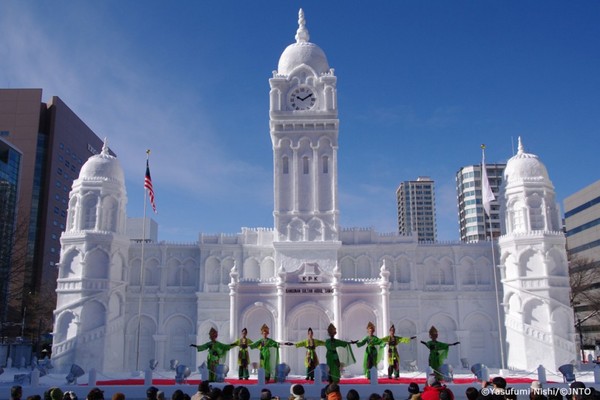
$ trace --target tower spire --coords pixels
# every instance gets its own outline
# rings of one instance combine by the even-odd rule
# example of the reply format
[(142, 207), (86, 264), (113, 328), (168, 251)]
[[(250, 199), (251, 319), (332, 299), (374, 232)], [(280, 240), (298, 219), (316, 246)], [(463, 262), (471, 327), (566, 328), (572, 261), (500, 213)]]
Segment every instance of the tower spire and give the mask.
[(310, 38), (309, 35), (308, 30), (307, 30), (305, 25), (306, 23), (303, 10), (302, 8), (299, 9), (298, 18), (298, 23), (299, 27), (296, 33), (295, 38), (297, 43), (308, 42)]
[(518, 136), (518, 154), (520, 154), (524, 153), (524, 147), (522, 143), (521, 136)]
[(105, 136), (101, 153), (104, 155), (108, 155), (109, 154), (108, 143), (108, 138), (106, 137)]

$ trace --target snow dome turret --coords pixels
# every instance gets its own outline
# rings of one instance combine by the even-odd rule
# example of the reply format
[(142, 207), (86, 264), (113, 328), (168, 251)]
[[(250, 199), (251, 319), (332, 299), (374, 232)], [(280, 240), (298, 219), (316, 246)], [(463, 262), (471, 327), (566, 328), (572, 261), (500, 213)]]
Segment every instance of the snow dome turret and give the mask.
[(558, 204), (555, 199), (555, 191), (545, 166), (539, 159), (537, 155), (526, 153), (520, 137), (518, 141), (518, 153), (509, 160), (505, 169), (502, 196), (500, 200), (500, 212), (504, 220), (503, 232), (506, 234), (536, 231), (557, 231), (561, 229)]
[(110, 154), (105, 140), (101, 153), (90, 157), (82, 167), (78, 178), (74, 181), (70, 195), (66, 229), (67, 233), (86, 231), (113, 232), (121, 234), (125, 232), (125, 208), (127, 201), (125, 186), (124, 173), (119, 161), (116, 157)]
[(121, 183), (124, 183), (124, 174), (122, 168), (118, 159), (110, 154), (107, 144), (105, 140), (101, 153), (93, 156), (88, 159), (82, 167), (79, 175), (79, 179), (86, 180), (91, 180), (99, 178), (102, 178), (110, 180), (115, 180)]
[(504, 172), (504, 180), (507, 185), (525, 180), (545, 180), (550, 183), (549, 175), (545, 166), (539, 159), (537, 155), (529, 153), (526, 153), (522, 144), (520, 136), (518, 139), (518, 153), (508, 161)]
[(321, 48), (313, 43), (309, 42), (309, 34), (306, 28), (304, 14), (300, 8), (298, 21), (299, 27), (295, 36), (297, 42), (288, 46), (281, 55), (278, 65), (278, 73), (282, 75), (288, 75), (297, 67), (304, 64), (310, 67), (319, 75), (323, 73), (329, 72), (330, 68), (325, 54)]

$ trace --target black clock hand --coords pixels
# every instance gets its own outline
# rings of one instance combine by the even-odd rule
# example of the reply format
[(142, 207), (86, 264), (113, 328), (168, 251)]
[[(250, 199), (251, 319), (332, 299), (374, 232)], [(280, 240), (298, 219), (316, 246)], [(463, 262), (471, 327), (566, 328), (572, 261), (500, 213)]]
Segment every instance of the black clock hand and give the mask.
[(312, 93), (310, 94), (305, 97), (299, 100), (305, 101), (303, 100), (305, 100), (313, 95)]

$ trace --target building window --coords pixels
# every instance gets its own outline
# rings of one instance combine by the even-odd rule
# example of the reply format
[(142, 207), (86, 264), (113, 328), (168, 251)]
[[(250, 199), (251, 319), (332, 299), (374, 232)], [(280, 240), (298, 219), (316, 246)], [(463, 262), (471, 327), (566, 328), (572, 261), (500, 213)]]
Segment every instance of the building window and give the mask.
[(96, 221), (96, 209), (97, 199), (94, 197), (89, 197), (84, 201), (83, 212), (83, 229), (94, 229)]
[(328, 156), (323, 156), (323, 174), (328, 174), (329, 170)]
[(289, 172), (289, 160), (287, 156), (284, 156), (282, 159), (282, 173), (284, 174), (288, 174)]
[(303, 160), (303, 174), (308, 174), (309, 172), (309, 160), (307, 156), (304, 156), (302, 160)]

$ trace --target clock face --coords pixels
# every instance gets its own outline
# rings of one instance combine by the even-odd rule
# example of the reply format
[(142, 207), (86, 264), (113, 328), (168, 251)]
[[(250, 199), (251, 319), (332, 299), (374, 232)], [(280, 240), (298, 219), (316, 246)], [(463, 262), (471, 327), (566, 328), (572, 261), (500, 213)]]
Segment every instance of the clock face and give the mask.
[(316, 102), (316, 96), (312, 89), (306, 86), (299, 86), (290, 92), (288, 96), (288, 103), (292, 110), (307, 110), (311, 109), (315, 106)]

